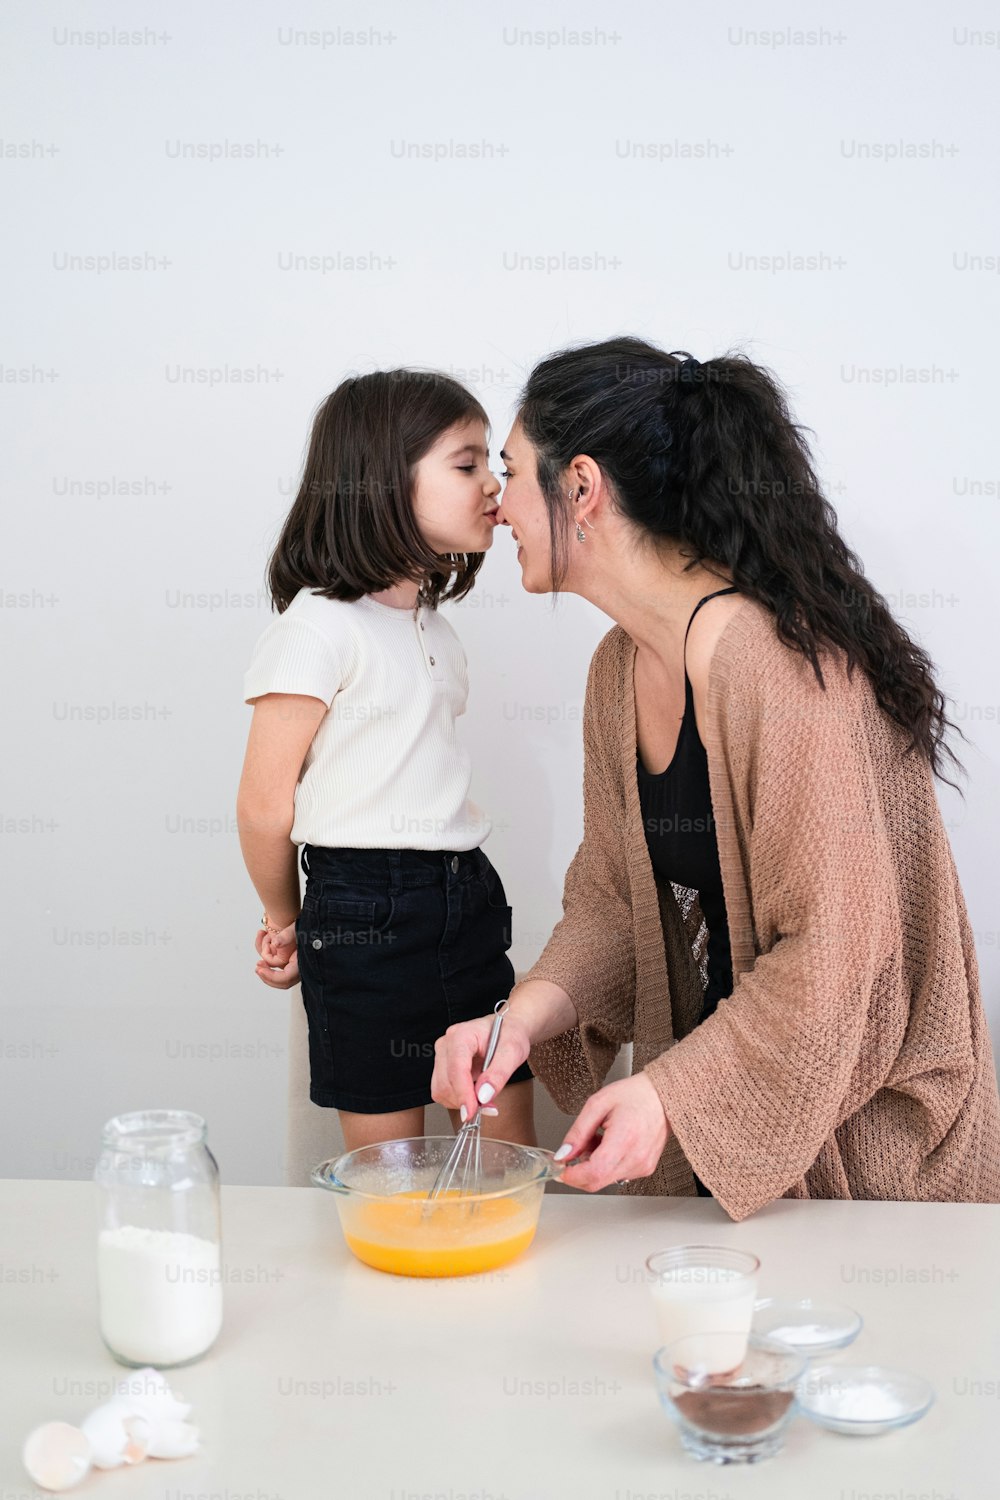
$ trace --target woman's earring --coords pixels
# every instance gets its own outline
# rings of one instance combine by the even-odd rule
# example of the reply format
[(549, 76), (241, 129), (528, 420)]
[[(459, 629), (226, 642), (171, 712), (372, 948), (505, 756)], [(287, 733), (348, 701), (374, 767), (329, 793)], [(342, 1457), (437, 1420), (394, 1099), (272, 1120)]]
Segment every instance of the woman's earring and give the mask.
[[(586, 538), (586, 534), (583, 530), (578, 520), (576, 523), (576, 538), (578, 542), (585, 542)], [(575, 497), (572, 489), (567, 498), (571, 504)]]

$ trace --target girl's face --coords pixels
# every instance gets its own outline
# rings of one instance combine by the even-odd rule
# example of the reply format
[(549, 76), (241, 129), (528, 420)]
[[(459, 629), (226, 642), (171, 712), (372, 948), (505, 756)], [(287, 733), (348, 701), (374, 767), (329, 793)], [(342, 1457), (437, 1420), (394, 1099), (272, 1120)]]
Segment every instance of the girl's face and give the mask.
[(446, 429), (417, 465), (413, 485), (413, 508), (418, 527), (430, 548), (438, 554), (483, 553), (491, 547), (498, 514), (499, 481), (489, 468), (485, 426), (478, 418), (472, 418)]
[(500, 523), (510, 525), (522, 573), (522, 586), (528, 592), (547, 593), (552, 591), (551, 551), (551, 531), (548, 513), (538, 480), (535, 453), (530, 442), (523, 433), (519, 423), (515, 422), (500, 454), (506, 465), (504, 473), (505, 485), (499, 517)]

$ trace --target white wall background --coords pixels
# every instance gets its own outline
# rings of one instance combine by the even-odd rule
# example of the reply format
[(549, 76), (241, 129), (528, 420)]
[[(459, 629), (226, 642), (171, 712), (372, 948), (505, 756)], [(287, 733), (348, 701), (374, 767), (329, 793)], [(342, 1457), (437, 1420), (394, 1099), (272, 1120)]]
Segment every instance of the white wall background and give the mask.
[[(705, 357), (737, 345), (777, 371), (816, 438), (822, 475), (869, 573), (931, 655), (967, 734), (968, 799), (940, 797), (977, 938), (985, 996), (997, 1031), (1000, 969), (995, 853), (1000, 841), (1000, 677), (996, 665), (998, 490), (996, 343), (1000, 225), (993, 180), (1000, 59), (993, 6), (838, 7), (712, 6), (407, 3), (80, 4), (8, 2), (1, 167), (8, 228), (3, 243), (4, 569), (3, 997), (0, 1024), (1, 1172), (46, 1177), (89, 1175), (103, 1119), (123, 1109), (168, 1104), (205, 1112), (226, 1181), (282, 1180), (288, 999), (255, 980), (252, 942), (260, 908), (240, 859), (233, 808), (251, 710), (242, 703), (242, 671), (269, 614), (262, 590), (265, 559), (292, 497), (314, 406), (348, 372), (398, 364), (435, 365), (468, 379), (488, 405), (499, 449), (525, 372), (550, 349), (627, 330)], [(583, 603), (523, 596), (508, 533), (500, 532), (473, 598), (453, 612), (470, 657), (474, 692), (465, 729), (477, 769), (474, 792), (498, 820), (488, 846), (515, 906), (518, 966), (531, 962), (552, 926), (580, 823), (580, 710), (588, 660), (608, 621)], [(288, 270), (288, 256), (329, 257), (327, 270)], [(817, 257), (812, 269), (787, 268), (787, 256)], [(765, 271), (749, 257), (786, 257)]]

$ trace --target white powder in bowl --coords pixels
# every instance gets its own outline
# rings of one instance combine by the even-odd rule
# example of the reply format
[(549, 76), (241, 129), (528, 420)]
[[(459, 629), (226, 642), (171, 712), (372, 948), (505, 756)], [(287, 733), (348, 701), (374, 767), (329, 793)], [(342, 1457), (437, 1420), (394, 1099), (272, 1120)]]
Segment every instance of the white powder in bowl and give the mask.
[(881, 1421), (899, 1417), (904, 1407), (898, 1395), (876, 1382), (865, 1384), (850, 1384), (841, 1389), (830, 1389), (809, 1398), (809, 1409), (829, 1417), (846, 1421)]
[(220, 1331), (222, 1316), (221, 1245), (188, 1233), (147, 1229), (129, 1225), (100, 1232), (98, 1244), (98, 1282), (101, 1334), (114, 1353), (139, 1364), (170, 1365), (197, 1357), (211, 1346)]
[(833, 1338), (841, 1337), (844, 1330), (832, 1328), (828, 1325), (812, 1324), (793, 1324), (767, 1330), (766, 1337), (794, 1346), (804, 1346), (828, 1343)]

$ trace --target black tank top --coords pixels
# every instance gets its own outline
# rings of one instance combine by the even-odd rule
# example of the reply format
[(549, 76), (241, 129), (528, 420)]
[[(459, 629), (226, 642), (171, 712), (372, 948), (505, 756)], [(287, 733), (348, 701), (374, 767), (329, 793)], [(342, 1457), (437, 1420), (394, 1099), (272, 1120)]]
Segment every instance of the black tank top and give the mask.
[(709, 781), (707, 755), (697, 731), (692, 687), (686, 671), (686, 644), (692, 621), (703, 604), (718, 596), (740, 592), (733, 586), (702, 597), (690, 616), (684, 642), (685, 710), (673, 759), (664, 772), (654, 775), (645, 769), (637, 752), (638, 787), (646, 841), (654, 871), (659, 878), (697, 891), (708, 930), (708, 981), (700, 1020), (714, 1012), (719, 1000), (732, 993), (733, 983), (730, 942)]

